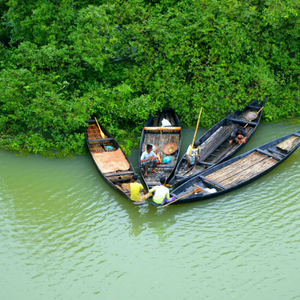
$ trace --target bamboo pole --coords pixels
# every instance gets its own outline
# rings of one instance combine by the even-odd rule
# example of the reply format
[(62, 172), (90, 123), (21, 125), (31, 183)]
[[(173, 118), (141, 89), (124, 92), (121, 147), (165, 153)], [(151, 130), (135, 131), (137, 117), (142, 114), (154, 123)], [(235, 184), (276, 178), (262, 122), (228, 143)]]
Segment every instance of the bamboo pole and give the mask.
[(195, 140), (196, 135), (197, 133), (198, 127), (202, 112), (203, 108), (204, 107), (201, 107), (197, 123), (194, 135), (193, 140), (190, 151), (189, 155), (189, 159), (190, 158), (192, 151)]

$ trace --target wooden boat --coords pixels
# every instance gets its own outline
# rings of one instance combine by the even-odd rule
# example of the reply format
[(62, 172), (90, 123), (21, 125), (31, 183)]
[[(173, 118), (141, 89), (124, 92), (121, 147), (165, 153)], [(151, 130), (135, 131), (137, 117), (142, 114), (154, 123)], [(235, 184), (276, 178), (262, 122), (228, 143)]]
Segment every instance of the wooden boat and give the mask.
[[(193, 172), (193, 166), (186, 168), (186, 160), (185, 155), (182, 157), (175, 170), (173, 178), (169, 182), (170, 185), (177, 186), (181, 184), (197, 174), (201, 173), (207, 169), (230, 158), (248, 142), (256, 130), (260, 122), (262, 106), (257, 100), (248, 105), (242, 110), (235, 111), (217, 123), (198, 139), (197, 141), (200, 145), (200, 149), (201, 161), (198, 162), (195, 170)], [(246, 143), (239, 144), (235, 143), (229, 144), (231, 135), (236, 128), (243, 128), (247, 135)]]
[(269, 172), (280, 164), (290, 156), (300, 145), (300, 130), (288, 135), (287, 135), (265, 144), (236, 157), (214, 166), (189, 180), (171, 192), (171, 196), (174, 196), (178, 199), (173, 202), (173, 204), (184, 203), (208, 199), (230, 192), (255, 180)]
[[(157, 112), (155, 116), (151, 116), (145, 124), (141, 137), (139, 151), (139, 159), (144, 151), (146, 151), (147, 144), (153, 145), (153, 149), (158, 155), (160, 159), (160, 164), (156, 167), (157, 174), (150, 172), (152, 167), (149, 167), (147, 178), (144, 174), (144, 168), (140, 166), (141, 175), (148, 188), (150, 188), (156, 185), (160, 185), (159, 177), (164, 176), (168, 182), (168, 180), (172, 174), (178, 161), (181, 143), (181, 126), (178, 118), (173, 109), (164, 108), (161, 112)], [(162, 119), (166, 119), (172, 126), (162, 127)], [(169, 160), (171, 161), (165, 163), (163, 162)]]
[(109, 185), (127, 199), (137, 205), (145, 203), (143, 202), (135, 202), (130, 199), (130, 182), (131, 178), (135, 173), (134, 169), (127, 156), (117, 142), (107, 130), (94, 119), (90, 119), (86, 121), (89, 124), (86, 129), (85, 134), (87, 145), (94, 161), (102, 177), (107, 181)]

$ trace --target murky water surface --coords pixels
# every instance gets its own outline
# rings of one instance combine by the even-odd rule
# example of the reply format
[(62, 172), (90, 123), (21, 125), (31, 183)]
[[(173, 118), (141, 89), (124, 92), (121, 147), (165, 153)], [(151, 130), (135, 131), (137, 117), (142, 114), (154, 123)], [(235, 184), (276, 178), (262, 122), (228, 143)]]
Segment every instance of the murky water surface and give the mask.
[[(183, 300), (204, 299), (283, 300), (300, 299), (299, 275), (300, 271), (300, 150), (298, 149), (287, 161), (254, 183), (221, 197), (210, 200), (182, 205), (175, 205), (160, 209), (150, 206), (136, 207), (110, 188), (99, 175), (90, 156), (77, 156), (73, 159), (54, 160), (32, 155), (22, 157), (0, 150), (0, 300), (48, 300), (60, 299), (69, 300), (162, 299)], [(279, 123), (275, 124), (262, 124), (242, 152), (299, 129), (299, 125)], [(181, 156), (193, 138), (194, 129), (184, 128)], [(133, 149), (130, 158), (138, 171), (138, 149)], [(205, 129), (199, 129), (197, 137), (204, 133)]]

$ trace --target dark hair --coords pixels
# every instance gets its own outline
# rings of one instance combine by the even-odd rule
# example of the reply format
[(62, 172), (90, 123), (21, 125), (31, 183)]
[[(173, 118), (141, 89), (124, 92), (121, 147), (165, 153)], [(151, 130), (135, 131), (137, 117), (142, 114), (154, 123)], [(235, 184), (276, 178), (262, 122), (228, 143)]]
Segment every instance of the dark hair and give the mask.
[(132, 177), (132, 178), (135, 182), (138, 178), (138, 175), (134, 174)]
[(163, 176), (161, 177), (160, 178), (160, 183), (163, 184), (167, 181), (166, 180), (164, 176)]
[(150, 144), (147, 144), (147, 150), (149, 150), (153, 148), (154, 147)]
[(194, 146), (197, 147), (200, 145), (200, 142), (196, 140), (194, 143)]

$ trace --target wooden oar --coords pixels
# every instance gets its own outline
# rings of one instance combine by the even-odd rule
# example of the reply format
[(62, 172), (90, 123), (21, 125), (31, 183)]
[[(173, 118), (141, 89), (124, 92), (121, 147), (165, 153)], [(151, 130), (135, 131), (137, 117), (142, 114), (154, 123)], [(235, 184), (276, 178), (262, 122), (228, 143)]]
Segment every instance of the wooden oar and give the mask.
[[(251, 122), (253, 120), (257, 118), (257, 117), (260, 112), (264, 107), (261, 107), (261, 109), (255, 113), (257, 114), (256, 117), (248, 121)], [(246, 128), (247, 127), (249, 123), (248, 123), (243, 127)]]
[(194, 135), (193, 140), (190, 151), (189, 155), (189, 159), (190, 158), (192, 151), (195, 140), (195, 139), (197, 132), (198, 127), (202, 112), (203, 108), (204, 107), (201, 107), (197, 123)]
[(161, 207), (163, 207), (167, 206), (181, 199), (190, 195), (194, 193), (197, 193), (203, 190), (202, 188), (196, 188), (195, 190), (183, 196), (178, 198), (173, 201), (166, 204)]
[(102, 130), (101, 131), (101, 127), (100, 127), (96, 117), (94, 117), (97, 125), (99, 129), (101, 138), (106, 138), (106, 137)]

